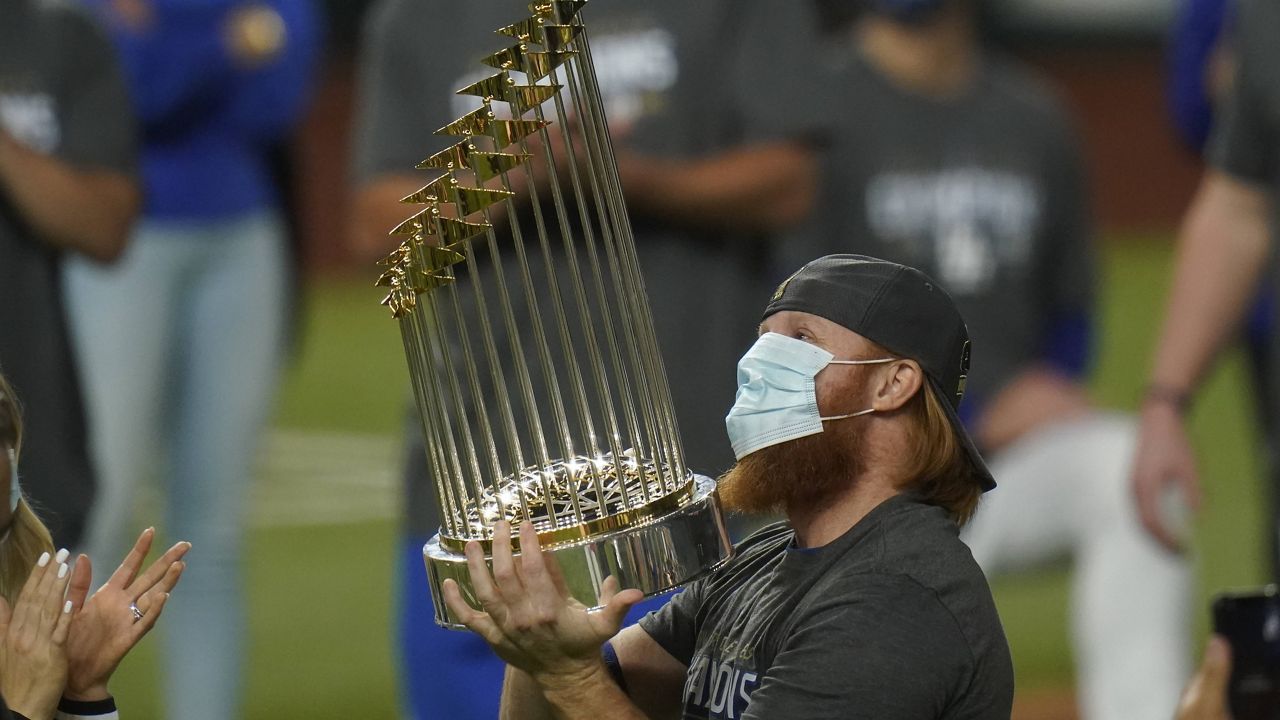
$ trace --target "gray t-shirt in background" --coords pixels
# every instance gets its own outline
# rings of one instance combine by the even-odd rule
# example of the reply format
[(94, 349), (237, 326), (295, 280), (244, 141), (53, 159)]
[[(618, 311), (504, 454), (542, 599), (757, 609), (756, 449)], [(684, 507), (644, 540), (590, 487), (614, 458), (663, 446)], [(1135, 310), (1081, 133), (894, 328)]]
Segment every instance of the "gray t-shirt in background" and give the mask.
[[(83, 404), (60, 293), (60, 252), (36, 236), (0, 185), (0, 366), (24, 404), (26, 432), (20, 466), (23, 488), (50, 528), (58, 545), (76, 546), (93, 498), (94, 482), (87, 451)], [(110, 43), (86, 15), (69, 3), (35, 0), (0, 0), (0, 124), (11, 137), (28, 147), (78, 166), (132, 173), (136, 159), (132, 107)]]
[[(955, 300), (973, 339), (973, 367), (962, 412), (989, 400), (1020, 371), (1051, 353), (1087, 355), (1087, 327), (1094, 299), (1093, 230), (1080, 151), (1064, 109), (1041, 83), (1018, 65), (995, 58), (985, 60), (973, 86), (957, 97), (940, 101), (897, 87), (847, 43), (828, 44), (826, 58), (836, 91), (828, 95), (829, 115), (838, 125), (824, 168), (823, 195), (812, 226), (783, 247), (784, 273), (817, 255), (841, 252), (864, 253), (917, 267), (943, 285)], [(1083, 367), (1083, 360), (1071, 358), (1062, 361)], [(1059, 347), (1084, 342), (1086, 347)]]
[[(796, 3), (781, 13), (775, 4), (758, 0), (653, 0), (643, 3), (595, 0), (583, 11), (611, 125), (631, 128), (618, 145), (645, 154), (679, 158), (703, 157), (751, 143), (816, 136), (826, 119), (814, 55), (816, 26), (808, 3)], [(695, 470), (714, 476), (734, 461), (722, 421), (736, 392), (735, 367), (740, 354), (753, 342), (760, 313), (773, 287), (767, 276), (765, 236), (674, 226), (662, 218), (632, 215), (638, 249), (688, 460)], [(528, 15), (524, 1), (457, 3), (393, 0), (378, 7), (364, 35), (355, 166), (359, 182), (411, 171), (413, 164), (449, 143), (431, 132), (479, 104), (475, 98), (455, 98), (454, 90), (494, 72), (477, 59), (512, 42), (491, 32)], [(415, 419), (410, 434), (407, 517), (410, 533), (424, 537), (436, 531), (438, 517)], [(534, 224), (525, 220), (526, 243)]]
[(682, 699), (685, 720), (802, 718), (855, 720), (1009, 720), (1014, 689), (1013, 668), (1007, 644), (987, 582), (944, 511), (902, 494), (881, 504), (841, 537), (819, 549), (797, 549), (793, 531), (784, 524), (771, 525), (739, 544), (734, 558), (725, 567), (692, 584), (661, 609), (641, 620), (640, 626), (670, 654), (689, 668)]
[[(1280, 5), (1272, 0), (1246, 0), (1240, 4), (1238, 20), (1235, 26), (1235, 47), (1238, 54), (1234, 90), (1216, 118), (1207, 154), (1211, 166), (1235, 178), (1265, 190), (1271, 198), (1271, 232), (1274, 258), (1275, 239), (1280, 231), (1280, 41)], [(1270, 365), (1272, 374), (1280, 372), (1280, 333), (1273, 327), (1270, 334)], [(1266, 400), (1272, 409), (1280, 408), (1280, 383), (1264, 383), (1271, 395)], [(1280, 292), (1280, 275), (1271, 277), (1273, 292)]]

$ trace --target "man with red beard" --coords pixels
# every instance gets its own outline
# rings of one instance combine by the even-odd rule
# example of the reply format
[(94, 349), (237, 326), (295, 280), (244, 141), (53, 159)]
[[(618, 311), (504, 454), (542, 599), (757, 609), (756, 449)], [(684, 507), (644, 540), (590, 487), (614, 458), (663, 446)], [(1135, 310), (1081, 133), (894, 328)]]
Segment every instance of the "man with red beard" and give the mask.
[[(956, 415), (968, 368), (969, 344), (966, 326), (946, 293), (916, 269), (863, 256), (833, 255), (809, 263), (779, 287), (765, 311), (759, 339), (738, 364), (738, 396), (726, 420), (738, 463), (720, 482), (721, 497), (730, 509), (784, 512), (788, 521), (766, 527), (737, 546), (734, 560), (688, 587), (660, 610), (619, 634), (621, 619), (642, 594), (634, 589), (614, 593), (602, 610), (591, 614), (569, 597), (539, 552), (512, 558), (507, 525), (498, 527), (491, 575), (475, 542), (466, 549), (481, 611), (469, 608), (452, 582), (444, 587), (451, 610), (508, 662), (502, 718), (831, 718), (1007, 720), (1012, 707), (1013, 675), (1008, 646), (984, 577), (957, 533), (993, 479)], [(522, 547), (536, 547), (537, 535), (527, 523), (520, 527)]]

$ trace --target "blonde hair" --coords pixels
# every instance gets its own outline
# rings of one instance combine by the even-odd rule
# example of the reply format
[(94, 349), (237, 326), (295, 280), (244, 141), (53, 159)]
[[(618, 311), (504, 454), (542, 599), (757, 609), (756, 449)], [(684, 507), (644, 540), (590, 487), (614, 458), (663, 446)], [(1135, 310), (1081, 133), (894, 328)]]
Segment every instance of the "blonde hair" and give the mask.
[(940, 401), (930, 387), (926, 385), (909, 402), (908, 410), (915, 419), (911, 444), (917, 451), (907, 462), (905, 477), (912, 479), (905, 488), (919, 494), (925, 502), (944, 508), (959, 527), (970, 521), (982, 494), (981, 485), (974, 468)]
[[(25, 498), (21, 498), (11, 517), (9, 528), (0, 539), (0, 594), (12, 608), (23, 585), (41, 553), (54, 551), (54, 545), (50, 533), (31, 508)], [(19, 457), (21, 450), (23, 428), (20, 406), (14, 393), (4, 376), (0, 372), (0, 446), (13, 450), (13, 458)], [(7, 493), (0, 493), (4, 498), (1, 502), (7, 502)], [(8, 478), (4, 478), (0, 485), (7, 486)]]

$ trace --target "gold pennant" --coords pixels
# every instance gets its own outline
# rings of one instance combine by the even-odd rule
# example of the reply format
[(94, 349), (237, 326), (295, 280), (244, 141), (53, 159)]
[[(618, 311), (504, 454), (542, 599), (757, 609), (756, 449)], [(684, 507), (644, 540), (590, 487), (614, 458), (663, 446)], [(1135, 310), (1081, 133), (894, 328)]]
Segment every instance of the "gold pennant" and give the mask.
[(547, 24), (545, 18), (532, 17), (496, 31), (499, 34), (515, 38), (523, 43), (533, 43), (543, 46), (547, 51), (560, 52), (568, 50), (573, 41), (582, 33), (582, 26)]
[(446, 174), (438, 178), (412, 194), (401, 199), (400, 203), (411, 204), (427, 204), (448, 198), (453, 186), (457, 181), (450, 175)]
[(508, 172), (529, 160), (531, 156), (527, 154), (510, 154), (500, 153), (470, 152), (467, 157), (467, 161), (479, 182), (483, 182)]
[(419, 294), (456, 282), (456, 279), (447, 268), (442, 272), (430, 272), (418, 267), (410, 267), (405, 277), (405, 286)]
[(393, 317), (401, 318), (413, 312), (417, 304), (417, 293), (408, 288), (398, 287), (392, 290), (380, 303), (390, 309)]
[(435, 235), (442, 239), (445, 246), (451, 246), (459, 244), (484, 233), (492, 227), (489, 223), (472, 223), (447, 217), (435, 217), (433, 227), (428, 228), (429, 234)]
[(573, 51), (537, 52), (530, 52), (524, 43), (498, 52), (483, 59), (483, 63), (500, 70), (514, 70), (524, 73), (531, 82), (536, 82), (550, 75), (559, 67), (577, 54)]
[(430, 207), (417, 213), (404, 221), (389, 232), (389, 235), (397, 236), (400, 235), (415, 235), (425, 231), (427, 227), (427, 222), (434, 207)]
[(497, 74), (485, 78), (461, 89), (457, 90), (455, 94), (476, 96), (484, 98), (492, 98), (501, 99), (506, 96), (508, 87), (514, 84), (507, 71), (503, 70)]
[(556, 69), (575, 56), (576, 51), (561, 51), (555, 52), (550, 51), (546, 52), (525, 52), (524, 63), (521, 69), (533, 83), (554, 73)]
[(547, 121), (511, 120), (496, 120), (491, 122), (485, 134), (494, 139), (497, 146), (501, 148), (511, 145), (535, 133), (549, 125)]
[(432, 245), (420, 244), (415, 258), (425, 272), (435, 273), (465, 261), (466, 256), (460, 252), (452, 249)]
[(467, 114), (450, 124), (436, 131), (436, 135), (457, 135), (461, 136), (474, 135), (485, 135), (489, 124), (494, 118), (494, 114), (487, 105)]
[(523, 115), (533, 108), (547, 101), (563, 88), (559, 84), (540, 85), (517, 85), (510, 77), (508, 71), (503, 71), (457, 91), (456, 94), (482, 97), (487, 100), (494, 99), (510, 104), (515, 110), (517, 115)]
[(557, 24), (568, 25), (583, 7), (587, 4), (587, 0), (540, 0), (532, 3), (528, 6), (530, 11), (538, 16), (552, 19)]
[(424, 170), (429, 169), (450, 170), (468, 167), (468, 157), (474, 146), (470, 143), (470, 137), (464, 139), (433, 155), (417, 165), (415, 169)]
[(520, 70), (523, 65), (523, 58), (528, 49), (522, 44), (520, 44), (497, 52), (481, 60), (482, 63), (499, 70)]
[(451, 190), (449, 201), (455, 204), (458, 209), (458, 214), (465, 217), (481, 211), (514, 196), (513, 192), (502, 190), (468, 187), (468, 186), (455, 185)]

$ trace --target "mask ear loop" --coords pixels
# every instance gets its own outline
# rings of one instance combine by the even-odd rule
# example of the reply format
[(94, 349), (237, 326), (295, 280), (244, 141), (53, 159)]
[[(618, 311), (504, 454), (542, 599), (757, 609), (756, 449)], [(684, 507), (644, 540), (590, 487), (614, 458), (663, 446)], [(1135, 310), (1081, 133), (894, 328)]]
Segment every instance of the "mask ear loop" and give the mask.
[[(900, 358), (883, 358), (881, 359), (859, 360), (833, 360), (828, 364), (855, 365), (868, 365), (883, 364), (896, 361)], [(820, 416), (820, 420), (824, 422), (857, 417), (868, 415), (876, 412), (875, 408), (871, 408), (863, 411), (835, 416)]]
[(10, 491), (9, 495), (10, 519), (0, 536), (0, 545), (7, 542), (15, 519), (14, 515), (21, 497), (21, 491), (18, 477), (16, 453), (12, 447), (7, 447), (10, 470)]

